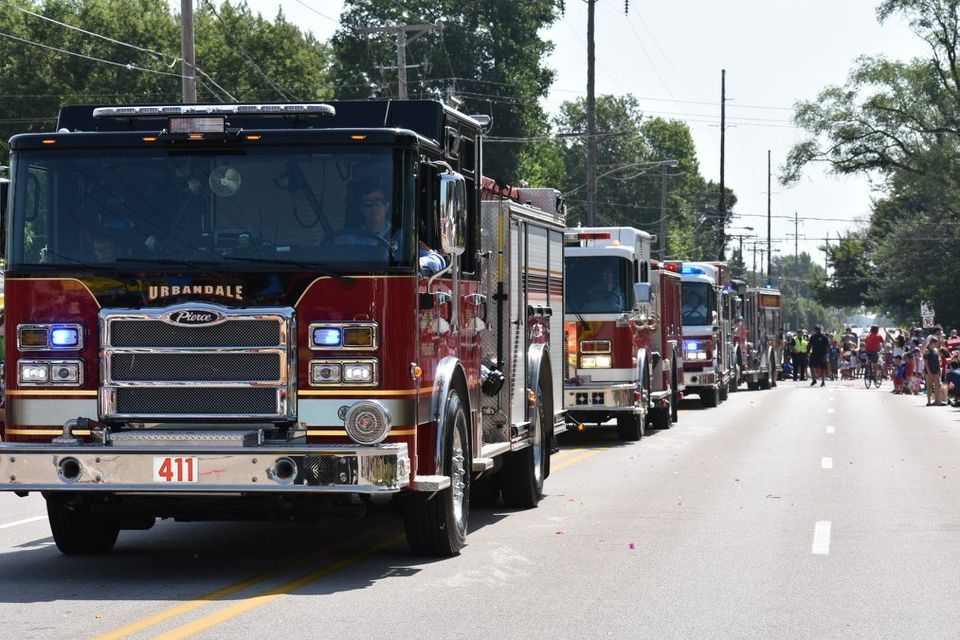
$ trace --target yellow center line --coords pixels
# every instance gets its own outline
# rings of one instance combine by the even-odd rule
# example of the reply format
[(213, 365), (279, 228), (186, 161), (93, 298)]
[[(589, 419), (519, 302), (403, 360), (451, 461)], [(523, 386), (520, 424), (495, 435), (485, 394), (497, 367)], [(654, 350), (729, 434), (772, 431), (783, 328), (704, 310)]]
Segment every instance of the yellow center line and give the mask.
[[(355, 543), (354, 539), (343, 542), (297, 559), (289, 563), (239, 582), (226, 586), (189, 601), (168, 608), (157, 613), (105, 633), (93, 637), (92, 640), (118, 640), (152, 627), (170, 619), (187, 613), (212, 602), (220, 600), (282, 574), (301, 567), (305, 564)], [(363, 535), (364, 538), (383, 531), (390, 525), (384, 524)]]
[(383, 550), (394, 546), (402, 541), (404, 536), (400, 534), (380, 544), (332, 563), (315, 571), (303, 575), (262, 593), (240, 601), (222, 609), (180, 626), (168, 632), (155, 636), (155, 640), (176, 640), (189, 637), (223, 623), (230, 619), (270, 603), (281, 597), (292, 593), (314, 582), (344, 569)]
[(610, 447), (602, 447), (604, 448), (591, 449), (584, 452), (577, 456), (566, 459), (558, 464), (554, 465), (551, 465), (551, 472), (557, 471), (583, 460), (599, 454), (608, 449)]

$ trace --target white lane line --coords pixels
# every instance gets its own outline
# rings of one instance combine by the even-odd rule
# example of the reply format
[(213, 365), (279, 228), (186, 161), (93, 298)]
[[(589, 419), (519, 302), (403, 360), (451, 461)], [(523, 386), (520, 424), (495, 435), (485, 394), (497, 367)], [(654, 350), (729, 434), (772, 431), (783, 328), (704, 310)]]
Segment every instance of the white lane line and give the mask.
[(821, 464), (823, 469), (833, 469), (833, 461), (832, 457), (822, 457)]
[(815, 525), (814, 537), (812, 545), (812, 553), (815, 555), (829, 555), (831, 531), (831, 521), (817, 521)]
[(47, 519), (47, 515), (42, 515), (23, 519), (3, 524), (0, 524), (0, 530), (5, 529), (16, 527), (22, 525)]
[(834, 414), (835, 412), (836, 411), (832, 408), (828, 408), (827, 411), (828, 414)]
[(826, 430), (826, 434), (833, 434), (836, 432), (836, 428), (833, 426), (827, 426), (825, 432)]

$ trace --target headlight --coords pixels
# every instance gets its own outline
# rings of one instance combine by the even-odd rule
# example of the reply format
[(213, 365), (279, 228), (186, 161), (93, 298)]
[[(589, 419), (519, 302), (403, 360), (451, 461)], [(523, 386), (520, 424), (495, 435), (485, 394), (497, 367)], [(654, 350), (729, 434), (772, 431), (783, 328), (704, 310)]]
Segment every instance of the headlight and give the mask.
[(391, 425), (390, 418), (384, 407), (375, 401), (361, 401), (352, 405), (347, 411), (344, 417), (345, 428), (349, 437), (359, 444), (372, 445), (383, 441), (389, 434)]
[(344, 363), (343, 368), (343, 379), (345, 383), (372, 383), (374, 380), (374, 363), (362, 362), (364, 363)]
[(592, 340), (588, 341), (580, 341), (580, 353), (610, 353), (611, 349), (611, 341), (607, 340)]
[(339, 363), (317, 362), (312, 362), (310, 378), (311, 384), (334, 384), (341, 382), (341, 366)]
[(19, 382), (22, 384), (36, 384), (48, 382), (49, 376), (49, 366), (45, 363), (19, 363)]
[(594, 356), (581, 356), (581, 368), (610, 368), (612, 365), (612, 360), (610, 355), (596, 355)]
[(82, 368), (82, 362), (74, 360), (31, 360), (18, 362), (18, 383), (26, 386), (47, 385), (79, 386), (83, 383)]

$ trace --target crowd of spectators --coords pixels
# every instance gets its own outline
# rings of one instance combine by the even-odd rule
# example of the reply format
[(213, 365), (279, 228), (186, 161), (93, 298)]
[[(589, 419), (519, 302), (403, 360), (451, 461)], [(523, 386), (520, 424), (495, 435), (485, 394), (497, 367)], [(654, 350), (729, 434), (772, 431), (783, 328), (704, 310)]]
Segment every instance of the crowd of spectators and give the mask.
[(829, 380), (850, 380), (864, 376), (868, 361), (872, 360), (878, 364), (883, 377), (893, 380), (892, 393), (909, 395), (926, 394), (928, 406), (945, 406), (948, 395), (960, 405), (960, 336), (955, 328), (946, 336), (941, 325), (937, 325), (928, 333), (919, 328), (889, 330), (875, 326), (862, 336), (849, 327), (840, 332), (824, 334), (819, 325), (810, 333), (803, 329), (785, 336), (783, 377), (805, 382), (810, 370), (811, 386)]

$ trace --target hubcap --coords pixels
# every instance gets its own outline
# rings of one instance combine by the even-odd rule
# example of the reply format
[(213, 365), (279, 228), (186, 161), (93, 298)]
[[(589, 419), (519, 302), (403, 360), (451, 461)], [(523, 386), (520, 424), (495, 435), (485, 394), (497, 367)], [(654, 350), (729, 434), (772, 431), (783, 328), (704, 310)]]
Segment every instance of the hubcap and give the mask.
[[(450, 475), (453, 512), (458, 528), (462, 530), (464, 526), (464, 502), (465, 484), (464, 479), (465, 473), (465, 462), (463, 442), (459, 423), (453, 430), (452, 462)], [(458, 416), (458, 424), (460, 416)]]
[(542, 436), (543, 408), (541, 400), (538, 397), (536, 417), (536, 426), (534, 432), (533, 452), (534, 458), (534, 477), (538, 488), (542, 486), (543, 478), (543, 457), (542, 453), (543, 447)]

